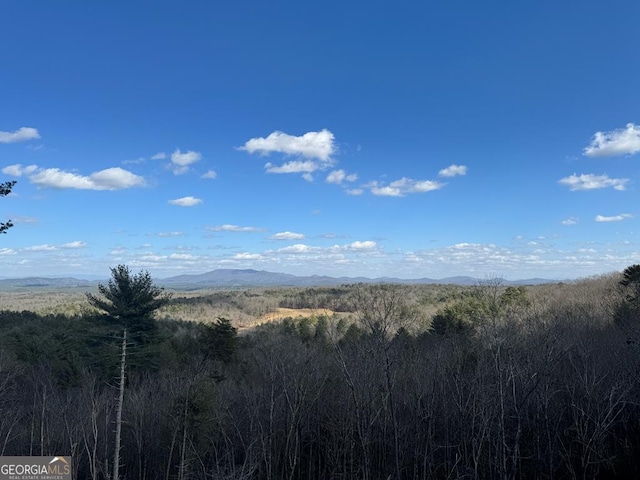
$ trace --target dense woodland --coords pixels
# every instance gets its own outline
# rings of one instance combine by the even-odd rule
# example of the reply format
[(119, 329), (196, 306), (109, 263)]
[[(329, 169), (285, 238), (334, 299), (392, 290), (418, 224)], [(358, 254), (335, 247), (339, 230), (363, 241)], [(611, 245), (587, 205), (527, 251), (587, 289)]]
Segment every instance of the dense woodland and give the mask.
[[(250, 292), (215, 292), (203, 297), (173, 297), (152, 322), (129, 326), (119, 465), (119, 479), (545, 479), (640, 478), (640, 266), (621, 273), (570, 283), (532, 287), (507, 287), (497, 278), (474, 287), (355, 285), (332, 288), (278, 289)], [(123, 326), (113, 317), (87, 307), (74, 314), (43, 314), (5, 310), (0, 313), (0, 455), (72, 455), (76, 479), (113, 479), (113, 474)], [(174, 314), (186, 308), (199, 309), (235, 301), (245, 318), (277, 307), (329, 309), (340, 314), (287, 319), (236, 333), (236, 318), (212, 317), (206, 322), (179, 321)]]

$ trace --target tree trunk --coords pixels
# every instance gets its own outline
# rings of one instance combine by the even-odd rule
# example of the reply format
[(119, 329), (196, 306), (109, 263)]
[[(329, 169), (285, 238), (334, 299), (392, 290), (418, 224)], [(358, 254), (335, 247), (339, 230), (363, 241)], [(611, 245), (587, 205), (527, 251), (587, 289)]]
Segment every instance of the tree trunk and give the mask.
[(115, 448), (113, 470), (113, 480), (119, 480), (120, 447), (121, 439), (121, 432), (122, 414), (124, 398), (125, 378), (126, 357), (127, 335), (126, 327), (123, 331), (123, 336), (121, 350), (120, 378), (119, 389), (119, 395), (117, 407), (116, 418)]

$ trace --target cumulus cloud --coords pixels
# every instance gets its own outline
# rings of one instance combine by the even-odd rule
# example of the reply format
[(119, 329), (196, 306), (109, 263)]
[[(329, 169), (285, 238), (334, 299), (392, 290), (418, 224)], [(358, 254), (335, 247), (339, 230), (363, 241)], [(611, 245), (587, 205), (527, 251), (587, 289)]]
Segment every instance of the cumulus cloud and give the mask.
[(322, 129), (324, 130), (307, 132), (301, 136), (294, 136), (278, 131), (273, 132), (267, 138), (259, 137), (250, 139), (238, 150), (244, 150), (251, 154), (256, 153), (263, 155), (268, 155), (273, 152), (300, 156), (311, 159), (316, 159), (322, 162), (329, 162), (332, 154), (335, 152), (334, 140), (334, 136), (328, 129)]
[(200, 258), (191, 254), (181, 253), (171, 253), (168, 258), (172, 259), (173, 260), (195, 260)]
[(279, 253), (291, 254), (298, 255), (306, 254), (329, 255), (333, 255), (345, 253), (357, 253), (378, 251), (378, 247), (377, 243), (373, 241), (355, 241), (345, 245), (335, 245), (328, 247), (311, 246), (306, 244), (296, 244), (281, 248), (276, 251)]
[(263, 258), (264, 257), (260, 254), (256, 253), (243, 252), (241, 253), (235, 254), (232, 258), (236, 260), (258, 260)]
[(35, 165), (30, 165), (25, 167), (21, 164), (10, 165), (5, 167), (1, 170), (3, 174), (19, 177), (23, 175), (29, 175), (35, 172), (39, 168)]
[(28, 127), (22, 127), (17, 130), (13, 132), (0, 131), (0, 143), (15, 143), (35, 139), (39, 139), (40, 137), (38, 130), (36, 128)]
[(172, 170), (175, 175), (180, 175), (185, 173), (189, 171), (190, 166), (194, 163), (202, 159), (201, 153), (193, 151), (181, 152), (178, 148), (171, 154), (171, 166)]
[(312, 173), (320, 168), (315, 162), (311, 161), (291, 161), (279, 166), (274, 164), (270, 163), (265, 164), (265, 169), (267, 173), (275, 173), (279, 174), (288, 173)]
[(349, 182), (353, 182), (357, 180), (359, 175), (355, 174), (347, 174), (344, 170), (340, 169), (341, 170), (335, 170), (329, 173), (325, 180), (327, 183), (340, 184), (345, 181)]
[(596, 215), (595, 220), (597, 222), (616, 222), (624, 220), (633, 217), (633, 215), (625, 213), (617, 215), (613, 216), (610, 216)]
[(14, 164), (1, 169), (3, 173), (15, 176), (20, 176), (24, 175), (28, 177), (30, 182), (41, 188), (74, 189), (97, 190), (116, 190), (130, 188), (144, 185), (145, 182), (143, 178), (119, 167), (110, 168), (95, 172), (87, 176), (62, 170), (57, 168), (42, 168), (35, 165), (24, 167), (19, 164)]
[(192, 196), (188, 196), (180, 198), (171, 200), (169, 199), (168, 204), (184, 207), (189, 207), (196, 206), (204, 201), (200, 199)]
[(364, 192), (364, 190), (360, 188), (357, 188), (353, 189), (348, 189), (347, 188), (346, 193), (350, 195), (357, 196), (362, 195)]
[(40, 252), (53, 251), (58, 250), (58, 247), (48, 244), (43, 244), (41, 245), (37, 245), (23, 248), (26, 251)]
[(67, 243), (61, 245), (61, 248), (70, 249), (76, 249), (83, 248), (87, 246), (87, 243), (83, 241), (75, 241)]
[(247, 233), (261, 232), (265, 229), (255, 227), (245, 226), (241, 226), (229, 224), (224, 224), (222, 225), (207, 227), (207, 230), (218, 232), (226, 232)]
[(574, 225), (578, 223), (578, 219), (573, 217), (569, 217), (561, 222), (563, 226), (564, 225)]
[(376, 242), (372, 241), (355, 241), (345, 246), (344, 245), (344, 249), (350, 251), (369, 251), (376, 250), (377, 246)]
[(266, 173), (286, 174), (299, 173), (307, 181), (313, 181), (312, 173), (318, 170), (324, 170), (330, 167), (334, 162), (331, 156), (335, 153), (334, 136), (330, 131), (325, 129), (318, 132), (308, 132), (301, 136), (293, 136), (277, 131), (264, 138), (253, 138), (246, 142), (239, 150), (266, 155), (274, 152), (292, 156), (302, 157), (302, 159), (288, 161), (280, 165), (269, 162), (264, 165)]
[(467, 166), (453, 164), (439, 171), (439, 176), (446, 177), (454, 177), (460, 175), (466, 175), (467, 171)]
[(164, 152), (159, 152), (150, 157), (153, 160), (163, 160), (167, 158), (167, 154)]
[(172, 232), (159, 232), (157, 235), (158, 237), (165, 238), (179, 237), (184, 235), (184, 233), (180, 231), (174, 231)]
[(201, 177), (201, 178), (206, 179), (213, 179), (217, 178), (217, 173), (213, 170), (208, 170), (208, 171), (204, 173)]
[(290, 246), (284, 247), (277, 250), (279, 253), (298, 254), (305, 254), (320, 250), (317, 246), (315, 248), (305, 244), (295, 244)]
[(301, 240), (305, 239), (305, 235), (303, 234), (286, 231), (284, 232), (280, 232), (273, 235), (269, 237), (270, 239), (275, 240)]
[(610, 187), (616, 190), (621, 191), (625, 190), (629, 179), (619, 178), (611, 178), (606, 175), (583, 174), (579, 175), (573, 174), (573, 175), (560, 179), (558, 183), (565, 186), (568, 186), (571, 191), (590, 190), (595, 189), (608, 188)]
[(379, 196), (395, 196), (397, 197), (404, 196), (411, 193), (424, 193), (442, 188), (446, 184), (430, 180), (415, 180), (405, 177), (382, 186), (379, 182), (375, 181), (367, 185), (372, 194)]
[(607, 132), (596, 132), (589, 146), (585, 147), (583, 151), (584, 155), (591, 157), (604, 157), (624, 155), (631, 155), (640, 152), (640, 126), (631, 123), (627, 123), (626, 127)]

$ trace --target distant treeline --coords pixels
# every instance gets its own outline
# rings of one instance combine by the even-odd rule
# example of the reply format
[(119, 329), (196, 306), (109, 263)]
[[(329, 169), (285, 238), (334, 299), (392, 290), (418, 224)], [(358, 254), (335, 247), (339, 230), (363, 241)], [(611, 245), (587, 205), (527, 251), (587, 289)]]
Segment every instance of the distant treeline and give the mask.
[[(352, 321), (324, 316), (266, 325), (240, 338), (225, 318), (212, 318), (209, 325), (160, 319), (148, 337), (131, 340), (122, 429), (121, 478), (134, 479), (479, 479), (547, 479), (640, 478), (640, 317), (638, 285), (621, 283), (622, 276), (614, 275), (575, 283), (533, 289), (503, 286), (497, 279), (478, 287), (435, 290), (428, 299), (412, 286), (364, 285), (331, 289), (294, 289), (278, 298), (280, 307), (319, 308), (352, 312)], [(0, 455), (73, 455), (75, 478), (107, 479), (112, 475), (119, 347), (118, 325), (104, 315), (66, 316), (0, 311)], [(441, 304), (436, 314), (426, 319), (420, 306), (426, 302)], [(205, 301), (231, 301), (215, 294)]]

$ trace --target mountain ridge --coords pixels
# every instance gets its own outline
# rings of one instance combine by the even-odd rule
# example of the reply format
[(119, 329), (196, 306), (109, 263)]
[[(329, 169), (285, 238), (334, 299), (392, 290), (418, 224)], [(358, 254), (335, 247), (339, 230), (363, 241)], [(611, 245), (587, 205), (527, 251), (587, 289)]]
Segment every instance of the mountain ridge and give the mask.
[[(198, 274), (184, 274), (170, 277), (154, 279), (158, 285), (179, 290), (184, 289), (216, 288), (269, 287), (295, 287), (334, 286), (343, 284), (368, 283), (429, 284), (477, 285), (484, 280), (469, 276), (455, 276), (438, 279), (425, 277), (414, 279), (403, 279), (392, 277), (380, 277), (376, 278), (362, 277), (336, 277), (321, 275), (300, 276), (291, 274), (249, 269), (218, 269)], [(6, 278), (0, 279), (0, 290), (15, 290), (57, 288), (93, 288), (99, 283), (107, 281), (82, 279), (71, 277), (57, 277), (34, 276), (19, 278)], [(531, 278), (516, 280), (503, 280), (503, 285), (537, 285), (547, 283), (557, 283), (561, 281), (541, 278)]]

